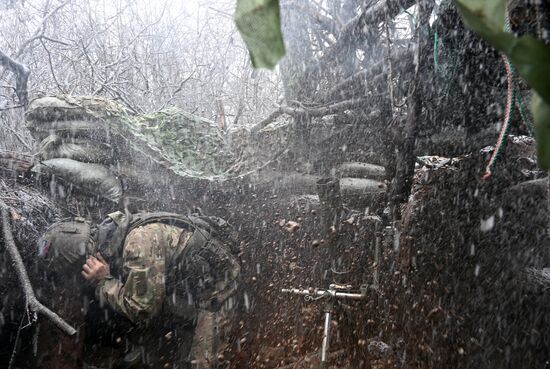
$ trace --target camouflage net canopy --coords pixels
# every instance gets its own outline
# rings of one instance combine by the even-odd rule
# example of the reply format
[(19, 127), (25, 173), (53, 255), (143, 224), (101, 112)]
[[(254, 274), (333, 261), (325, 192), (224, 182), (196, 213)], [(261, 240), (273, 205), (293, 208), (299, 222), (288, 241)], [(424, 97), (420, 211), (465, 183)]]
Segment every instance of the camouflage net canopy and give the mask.
[(212, 122), (208, 120), (177, 109), (173, 108), (156, 113), (121, 118), (126, 128), (130, 130), (133, 135), (144, 142), (170, 163), (170, 168), (180, 175), (186, 176), (215, 178), (229, 175), (230, 168), (234, 162), (234, 156), (224, 138), (222, 131)]
[(136, 152), (147, 155), (153, 161), (171, 170), (179, 176), (213, 180), (223, 180), (232, 177), (235, 157), (224, 138), (223, 133), (214, 122), (174, 108), (154, 113), (142, 115), (132, 115), (119, 103), (99, 97), (89, 97), (58, 95), (38, 98), (32, 101), (26, 114), (29, 129), (35, 138), (40, 142), (38, 156), (43, 160), (58, 158), (66, 158), (88, 163), (107, 164), (123, 164), (134, 157)]

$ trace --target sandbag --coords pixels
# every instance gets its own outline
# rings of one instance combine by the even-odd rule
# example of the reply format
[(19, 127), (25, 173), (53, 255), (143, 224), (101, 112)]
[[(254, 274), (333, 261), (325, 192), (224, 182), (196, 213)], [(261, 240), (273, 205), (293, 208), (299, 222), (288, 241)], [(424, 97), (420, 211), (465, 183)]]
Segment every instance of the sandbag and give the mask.
[(57, 135), (66, 138), (86, 138), (98, 141), (104, 141), (110, 139), (110, 130), (107, 124), (98, 120), (66, 120), (64, 121), (48, 121), (50, 122), (34, 121), (30, 122), (27, 127), (34, 138), (38, 140), (42, 140), (51, 135)]
[(34, 167), (32, 171), (41, 172), (45, 172), (59, 177), (68, 183), (89, 193), (103, 197), (114, 202), (119, 202), (123, 192), (121, 182), (111, 171), (104, 166), (97, 164), (83, 163), (75, 160), (62, 158), (58, 158), (44, 161)]
[[(127, 114), (117, 103), (100, 98), (87, 97), (51, 96), (38, 99), (32, 102), (26, 116), (28, 127), (35, 138), (40, 142), (52, 135), (61, 137), (64, 142), (87, 140), (96, 143), (107, 143), (117, 149), (116, 161), (126, 165), (138, 164), (144, 162), (166, 167), (170, 173), (183, 177), (191, 177), (212, 180), (221, 179), (234, 174), (227, 171), (235, 164), (236, 159), (231, 149), (225, 141), (225, 135), (214, 122), (177, 109), (170, 109), (148, 114), (137, 115)], [(44, 154), (43, 159), (48, 159), (56, 156), (87, 162), (102, 162), (97, 160), (66, 153)], [(141, 176), (137, 182), (143, 182)], [(77, 148), (71, 147), (71, 152)]]
[(56, 135), (50, 135), (41, 141), (37, 154), (38, 158), (42, 160), (61, 158), (71, 159), (86, 163), (90, 163), (105, 164), (114, 163), (114, 154), (113, 149), (109, 144), (85, 140), (64, 140), (60, 137)]
[(64, 120), (89, 120), (107, 118), (117, 115), (124, 115), (127, 113), (122, 105), (116, 102), (99, 97), (59, 95), (57, 96), (47, 96), (38, 98), (31, 101), (25, 115), (26, 121), (41, 121), (46, 122)]

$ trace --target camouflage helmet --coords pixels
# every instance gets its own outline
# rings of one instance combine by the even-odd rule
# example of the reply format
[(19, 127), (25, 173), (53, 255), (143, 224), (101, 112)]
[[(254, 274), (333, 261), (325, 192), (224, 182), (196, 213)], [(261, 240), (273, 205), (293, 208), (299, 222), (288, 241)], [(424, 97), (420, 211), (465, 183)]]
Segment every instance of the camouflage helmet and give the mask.
[(86, 255), (92, 252), (95, 244), (92, 229), (91, 223), (82, 218), (74, 218), (65, 220), (55, 223), (48, 228), (38, 241), (38, 260), (45, 265), (48, 271), (59, 272), (64, 272), (81, 268), (85, 261)]

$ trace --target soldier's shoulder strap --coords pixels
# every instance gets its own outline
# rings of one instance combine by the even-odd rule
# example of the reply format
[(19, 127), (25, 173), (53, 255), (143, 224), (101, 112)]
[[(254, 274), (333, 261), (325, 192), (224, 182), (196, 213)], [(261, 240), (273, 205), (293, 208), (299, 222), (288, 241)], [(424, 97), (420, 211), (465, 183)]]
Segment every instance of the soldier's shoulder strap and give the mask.
[(229, 246), (233, 252), (237, 252), (236, 237), (236, 233), (234, 229), (228, 222), (221, 218), (213, 216), (197, 215), (187, 215), (165, 212), (144, 212), (131, 215), (133, 216), (129, 224), (128, 232), (138, 227), (153, 223), (161, 223), (178, 227), (191, 232), (200, 231), (196, 233), (201, 233), (202, 237), (207, 239), (214, 238)]
[(138, 227), (154, 223), (160, 223), (175, 226), (190, 231), (194, 231), (198, 228), (211, 232), (217, 232), (207, 222), (200, 218), (192, 215), (184, 215), (166, 212), (144, 212), (140, 213), (132, 214), (132, 218), (130, 221), (128, 231), (130, 231)]
[[(183, 215), (175, 213), (165, 212), (143, 212), (132, 214), (125, 214), (119, 211), (108, 215), (108, 221), (99, 225), (99, 231), (98, 250), (108, 254), (118, 254), (122, 249), (122, 245), (127, 234), (138, 227), (154, 223), (160, 223), (175, 226), (196, 234), (193, 241), (205, 242), (213, 238), (218, 240), (229, 246), (232, 252), (238, 252), (238, 247), (234, 241), (235, 238), (233, 228), (224, 220), (218, 217), (197, 215)], [(112, 251), (107, 251), (108, 246)], [(126, 218), (130, 215), (130, 219)]]

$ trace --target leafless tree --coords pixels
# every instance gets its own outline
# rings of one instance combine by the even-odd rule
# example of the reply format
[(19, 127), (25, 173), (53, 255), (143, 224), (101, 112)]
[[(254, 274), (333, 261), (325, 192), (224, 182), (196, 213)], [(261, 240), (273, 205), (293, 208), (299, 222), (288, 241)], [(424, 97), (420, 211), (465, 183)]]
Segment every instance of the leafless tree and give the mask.
[(232, 17), (235, 4), (233, 0), (207, 1), (184, 5), (167, 0), (156, 2), (124, 0), (111, 1), (71, 0), (33, 0), (24, 2), (14, 1), (0, 11), (0, 108), (6, 135), (18, 134), (27, 147), (31, 142), (25, 131), (20, 129), (21, 113), (29, 98), (49, 94), (61, 93), (105, 96), (120, 101), (135, 113), (151, 112), (175, 106), (214, 120), (223, 119), (226, 126), (251, 124), (267, 114), (280, 93), (281, 86), (277, 72), (255, 71), (251, 68), (247, 51), (238, 35)]

